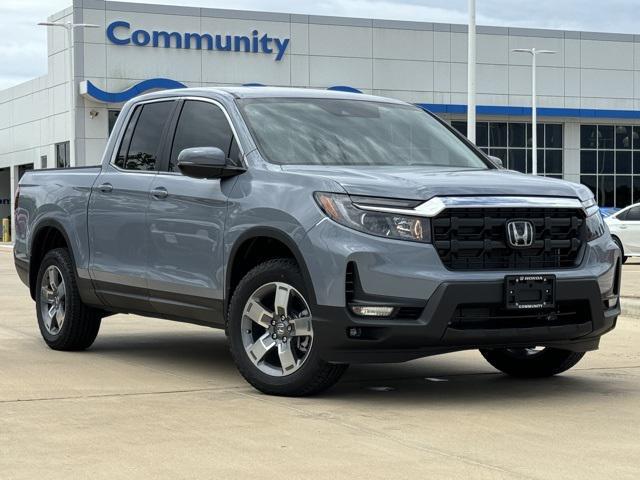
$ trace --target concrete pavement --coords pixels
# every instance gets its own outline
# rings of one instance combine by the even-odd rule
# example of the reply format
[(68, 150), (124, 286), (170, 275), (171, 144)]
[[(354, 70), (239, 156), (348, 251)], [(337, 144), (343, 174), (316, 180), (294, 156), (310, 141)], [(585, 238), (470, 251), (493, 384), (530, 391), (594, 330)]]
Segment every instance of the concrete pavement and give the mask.
[[(222, 332), (160, 320), (118, 315), (104, 320), (102, 330), (92, 349), (79, 353), (53, 352), (40, 340), (33, 303), (14, 272), (10, 250), (0, 250), (0, 478), (128, 478), (233, 478), (386, 479), (390, 478), (553, 479), (640, 478), (640, 320), (622, 317), (616, 330), (603, 338), (600, 351), (588, 354), (576, 368), (559, 377), (537, 381), (515, 381), (496, 372), (474, 351), (429, 358), (404, 364), (353, 367), (337, 386), (320, 397), (297, 399), (267, 397), (250, 388), (234, 369)], [(640, 286), (640, 266), (625, 266), (625, 288), (635, 291), (626, 281), (629, 275)]]

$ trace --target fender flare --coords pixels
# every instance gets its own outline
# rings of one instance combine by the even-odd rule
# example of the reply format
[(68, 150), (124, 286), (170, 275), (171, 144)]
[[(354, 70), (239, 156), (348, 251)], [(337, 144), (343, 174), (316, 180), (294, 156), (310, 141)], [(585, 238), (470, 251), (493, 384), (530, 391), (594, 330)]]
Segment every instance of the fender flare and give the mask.
[(225, 313), (231, 296), (229, 291), (231, 280), (232, 265), (234, 264), (239, 248), (248, 240), (259, 237), (265, 237), (274, 239), (282, 243), (292, 252), (294, 257), (300, 268), (307, 293), (312, 304), (316, 304), (316, 299), (315, 292), (309, 271), (303, 256), (295, 242), (289, 235), (282, 231), (271, 227), (253, 227), (241, 234), (234, 242), (225, 265), (226, 270), (225, 272), (224, 303)]
[(78, 279), (76, 262), (73, 247), (69, 237), (65, 229), (61, 223), (54, 219), (45, 218), (37, 223), (31, 233), (28, 246), (29, 258), (29, 285), (32, 298), (34, 298), (34, 292), (35, 278), (31, 278), (38, 273), (32, 260), (34, 248), (34, 243), (44, 228), (54, 228), (60, 232), (66, 243), (73, 263), (76, 279)]

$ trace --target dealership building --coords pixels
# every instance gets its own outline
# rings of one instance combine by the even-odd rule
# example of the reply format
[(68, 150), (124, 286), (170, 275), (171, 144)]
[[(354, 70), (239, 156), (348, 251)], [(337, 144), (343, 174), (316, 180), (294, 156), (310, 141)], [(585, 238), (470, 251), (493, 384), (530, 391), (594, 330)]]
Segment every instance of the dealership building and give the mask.
[[(467, 35), (465, 25), (386, 20), (229, 10), (89, 0), (73, 0), (73, 6), (52, 15), (48, 21), (96, 24), (98, 28), (76, 28), (70, 55), (65, 28), (39, 27), (48, 29), (48, 74), (0, 92), (0, 218), (11, 214), (12, 193), (23, 171), (32, 169), (99, 164), (110, 131), (125, 100), (152, 89), (191, 86), (259, 85), (346, 89), (401, 99), (428, 108), (466, 133)], [(531, 57), (511, 49), (533, 47), (557, 52), (538, 57), (538, 173), (585, 184), (593, 190), (601, 206), (623, 206), (640, 201), (640, 35), (480, 26), (477, 30), (477, 144), (488, 153), (501, 158), (508, 168), (531, 172)]]

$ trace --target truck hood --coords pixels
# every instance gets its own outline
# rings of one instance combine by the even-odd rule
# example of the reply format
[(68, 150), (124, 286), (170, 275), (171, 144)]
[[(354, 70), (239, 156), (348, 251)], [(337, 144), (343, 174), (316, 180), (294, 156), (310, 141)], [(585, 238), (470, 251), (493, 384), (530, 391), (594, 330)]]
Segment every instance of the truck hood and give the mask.
[(589, 199), (592, 195), (589, 189), (582, 185), (560, 180), (523, 174), (518, 172), (506, 170), (485, 170), (451, 169), (444, 170), (440, 167), (392, 166), (377, 167), (363, 166), (352, 167), (334, 166), (311, 166), (287, 165), (282, 167), (284, 171), (311, 176), (316, 176), (336, 181), (348, 194), (404, 199), (427, 200), (435, 196), (490, 195), (518, 195), (578, 198), (583, 201)]

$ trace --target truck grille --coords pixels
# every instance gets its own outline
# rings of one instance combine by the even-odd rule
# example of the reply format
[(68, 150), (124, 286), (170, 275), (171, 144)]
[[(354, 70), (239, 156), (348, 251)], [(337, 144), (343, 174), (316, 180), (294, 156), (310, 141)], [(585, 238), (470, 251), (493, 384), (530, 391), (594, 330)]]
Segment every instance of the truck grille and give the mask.
[[(515, 270), (530, 270), (574, 267), (577, 263), (584, 237), (584, 215), (581, 210), (556, 208), (473, 208), (471, 209), (447, 209), (432, 219), (432, 239), (439, 256), (446, 267), (452, 270), (482, 270), (486, 269)], [(532, 223), (535, 231), (533, 241), (530, 247), (512, 248), (507, 241), (506, 223), (511, 220), (527, 220)]]

